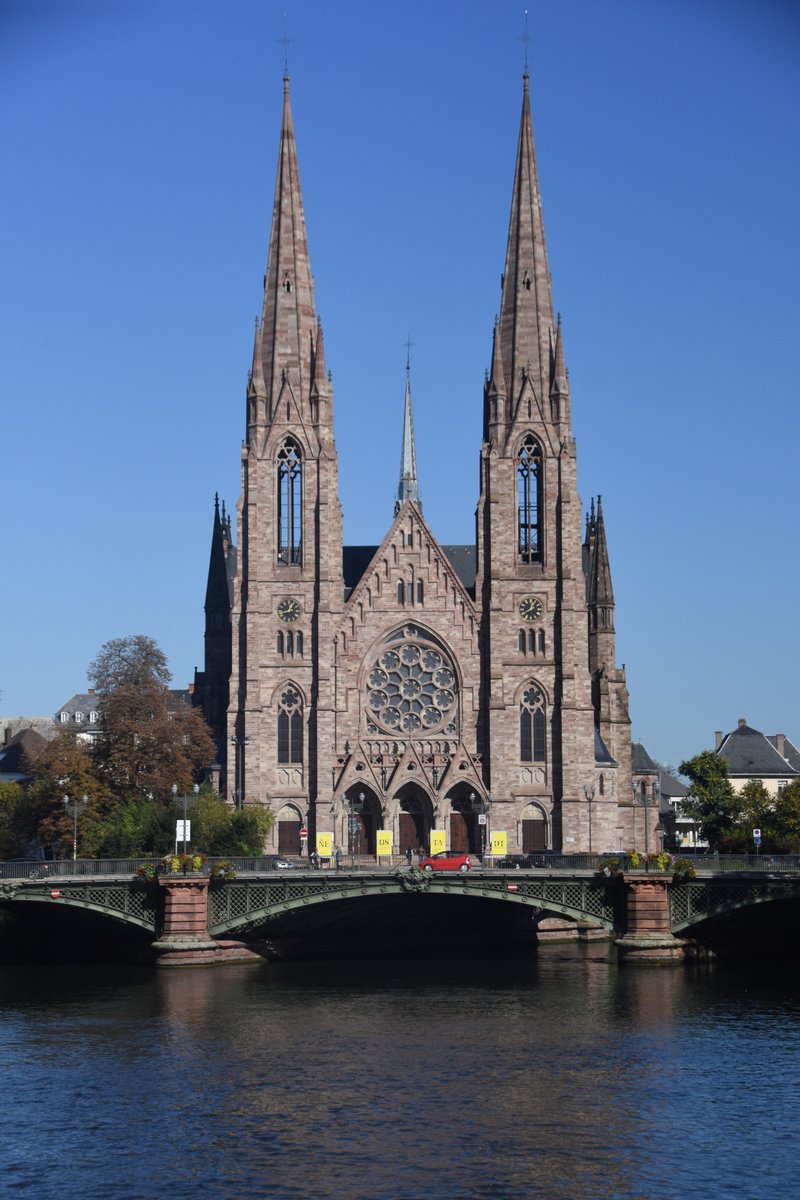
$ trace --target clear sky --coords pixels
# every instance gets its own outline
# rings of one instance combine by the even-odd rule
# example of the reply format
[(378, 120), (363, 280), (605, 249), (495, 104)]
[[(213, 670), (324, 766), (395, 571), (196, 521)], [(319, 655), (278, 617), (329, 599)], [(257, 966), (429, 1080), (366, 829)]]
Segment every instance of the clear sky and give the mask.
[[(499, 298), (522, 89), (524, 5), (497, 0), (380, 3), (351, 0), (0, 0), (0, 346), (2, 562), (0, 601), (0, 714), (49, 715), (86, 683), (86, 667), (105, 640), (140, 632), (154, 637), (168, 655), (176, 686), (189, 684), (203, 653), (203, 605), (215, 491), (235, 511), (254, 318), (260, 307), (278, 145), (285, 12), (293, 109), (316, 295), (335, 392), (335, 418), (346, 541), (377, 545), (391, 522), (400, 453), (406, 337), (412, 338), (412, 389), (420, 485), (426, 519), (442, 543), (474, 541), (483, 380)], [(755, 728), (800, 739), (798, 636), (798, 195), (800, 191), (800, 8), (790, 0), (529, 0), (529, 52), (534, 125), (555, 304), (563, 316), (582, 500), (602, 493), (617, 606), (617, 657), (627, 667), (634, 737), (668, 763), (697, 752), (744, 715)]]

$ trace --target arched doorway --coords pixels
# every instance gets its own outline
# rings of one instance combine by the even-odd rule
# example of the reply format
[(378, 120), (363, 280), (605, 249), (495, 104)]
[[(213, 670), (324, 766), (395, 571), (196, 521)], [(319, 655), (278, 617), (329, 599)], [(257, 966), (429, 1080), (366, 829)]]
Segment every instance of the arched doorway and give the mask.
[(534, 803), (529, 803), (522, 812), (521, 820), (522, 832), (522, 853), (528, 853), (547, 849), (547, 822), (545, 814), (541, 807)]
[(432, 805), (428, 796), (415, 785), (406, 785), (396, 796), (399, 804), (398, 823), (398, 853), (406, 854), (408, 850), (415, 852), (422, 850), (427, 852), (429, 848), (429, 836), (432, 825)]
[(484, 799), (479, 793), (465, 785), (460, 785), (458, 791), (451, 793), (449, 797), (451, 807), (448, 833), (449, 849), (457, 853), (468, 853), (480, 856), (483, 851), (483, 831), (485, 827), (480, 820), (481, 815), (485, 816), (486, 808)]
[(278, 852), (287, 855), (301, 855), (301, 844), (300, 831), (302, 827), (302, 816), (299, 810), (293, 805), (287, 803), (279, 810), (277, 822), (278, 828)]
[(352, 856), (364, 854), (374, 855), (376, 851), (376, 830), (382, 827), (380, 805), (377, 797), (371, 790), (354, 785), (345, 794), (345, 813), (343, 827), (342, 847), (345, 853)]

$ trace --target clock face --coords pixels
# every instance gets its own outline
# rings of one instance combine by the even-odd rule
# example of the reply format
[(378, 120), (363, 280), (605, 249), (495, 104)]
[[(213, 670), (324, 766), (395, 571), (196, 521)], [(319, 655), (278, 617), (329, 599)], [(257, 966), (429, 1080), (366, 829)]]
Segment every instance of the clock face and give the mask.
[(283, 599), (278, 603), (277, 610), (277, 615), (280, 620), (285, 623), (291, 623), (297, 620), (301, 614), (301, 606), (299, 601), (293, 597), (288, 597)]
[(542, 600), (536, 596), (526, 596), (520, 602), (519, 607), (519, 611), (522, 618), (528, 621), (538, 620), (542, 617), (544, 610), (544, 606)]

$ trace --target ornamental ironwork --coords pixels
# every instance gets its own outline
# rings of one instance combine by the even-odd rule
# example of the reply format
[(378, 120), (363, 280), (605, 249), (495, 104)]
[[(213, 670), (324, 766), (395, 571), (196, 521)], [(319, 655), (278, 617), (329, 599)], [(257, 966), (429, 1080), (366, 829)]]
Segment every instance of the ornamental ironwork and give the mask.
[(378, 656), (366, 678), (367, 733), (382, 731), (399, 735), (429, 734), (435, 732), (456, 736), (457, 731), (457, 680), (453, 662), (442, 648), (432, 643), (416, 627), (406, 627)]

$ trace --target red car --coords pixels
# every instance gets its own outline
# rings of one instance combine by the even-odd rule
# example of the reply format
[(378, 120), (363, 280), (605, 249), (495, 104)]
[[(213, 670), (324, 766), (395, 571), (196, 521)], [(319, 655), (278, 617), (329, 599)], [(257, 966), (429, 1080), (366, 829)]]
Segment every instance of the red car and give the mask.
[(467, 872), (471, 866), (471, 861), (468, 854), (446, 850), (422, 859), (419, 866), (425, 871), (456, 871)]

